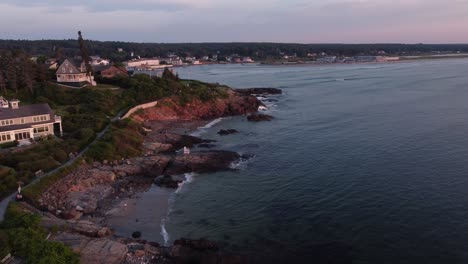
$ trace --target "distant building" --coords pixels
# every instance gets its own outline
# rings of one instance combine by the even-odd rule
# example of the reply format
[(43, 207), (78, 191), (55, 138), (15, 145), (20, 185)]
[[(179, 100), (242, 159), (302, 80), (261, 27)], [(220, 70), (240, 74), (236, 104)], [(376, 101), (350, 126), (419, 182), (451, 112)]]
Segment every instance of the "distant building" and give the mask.
[(120, 54), (121, 53), (124, 51), (123, 48), (117, 48), (117, 50)]
[(88, 76), (86, 69), (85, 63), (76, 64), (72, 63), (70, 59), (66, 59), (59, 67), (56, 72), (57, 83), (67, 85), (78, 87), (83, 87), (88, 84), (90, 84), (94, 87), (96, 83), (93, 76)]
[(377, 62), (377, 56), (356, 56), (355, 58), (356, 62)]
[(126, 69), (121, 68), (114, 66), (108, 65), (106, 66), (97, 66), (93, 67), (94, 71), (97, 75), (101, 75), (101, 77), (106, 78), (113, 78), (119, 76), (128, 77), (129, 75)]
[(132, 68), (144, 66), (156, 66), (160, 65), (160, 60), (155, 58), (142, 58), (140, 59), (134, 59), (124, 62), (124, 65), (128, 68)]
[(324, 63), (335, 63), (337, 61), (337, 57), (335, 56), (328, 56), (321, 58), (317, 59), (317, 62)]
[(242, 61), (244, 63), (254, 63), (254, 59), (253, 61), (250, 57), (244, 57)]
[(101, 65), (109, 65), (110, 63), (110, 61), (105, 59), (103, 59), (98, 56), (90, 56), (91, 60), (91, 62), (90, 62), (92, 66)]
[(59, 67), (57, 59), (47, 59), (45, 62), (46, 66), (47, 65), (50, 70), (55, 70)]
[(28, 141), (31, 139), (38, 138), (42, 136), (54, 135), (54, 131), (57, 130), (62, 135), (61, 117), (54, 114), (48, 104), (38, 104), (22, 106), (19, 106), (19, 100), (14, 99), (9, 101), (0, 96), (0, 144), (17, 140), (18, 141)]

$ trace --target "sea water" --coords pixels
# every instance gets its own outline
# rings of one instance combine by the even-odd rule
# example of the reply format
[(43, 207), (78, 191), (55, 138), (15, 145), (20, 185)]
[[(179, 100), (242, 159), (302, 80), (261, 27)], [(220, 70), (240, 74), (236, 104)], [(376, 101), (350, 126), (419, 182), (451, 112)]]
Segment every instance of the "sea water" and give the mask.
[[(468, 263), (468, 59), (381, 64), (367, 64), (316, 66), (211, 65), (176, 69), (181, 77), (225, 84), (236, 88), (257, 87), (273, 87), (283, 89), (284, 94), (273, 98), (266, 113), (276, 117), (272, 122), (249, 123), (245, 117), (235, 117), (223, 120), (203, 129), (202, 138), (217, 140), (216, 147), (254, 156), (234, 171), (195, 175), (172, 196), (170, 209), (164, 224), (167, 243), (181, 237), (210, 239), (224, 241), (231, 251), (254, 255), (261, 261), (279, 263)], [(236, 129), (241, 133), (225, 136), (216, 134), (219, 129)], [(161, 241), (163, 237), (159, 234), (145, 239)], [(158, 225), (146, 227), (160, 230)]]

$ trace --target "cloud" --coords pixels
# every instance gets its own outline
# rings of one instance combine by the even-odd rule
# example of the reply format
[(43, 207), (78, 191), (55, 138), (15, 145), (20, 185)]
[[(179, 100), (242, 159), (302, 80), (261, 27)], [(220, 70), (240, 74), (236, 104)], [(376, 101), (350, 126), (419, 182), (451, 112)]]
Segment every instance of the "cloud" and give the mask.
[(144, 0), (124, 1), (120, 0), (82, 1), (75, 0), (65, 1), (52, 0), (44, 1), (24, 0), (20, 2), (11, 0), (0, 0), (0, 38), (74, 38), (77, 30), (82, 29), (86, 37), (91, 39), (157, 42), (247, 41), (311, 42), (443, 42), (468, 42), (468, 35), (464, 33), (463, 25), (468, 25), (468, 1), (462, 0), (291, 0), (239, 0), (235, 1), (215, 0)]
[(135, 0), (131, 1), (119, 0), (69, 0), (65, 1), (61, 0), (49, 0), (45, 1), (25, 0), (20, 1), (10, 0), (3, 0), (2, 3), (23, 7), (36, 7), (45, 8), (49, 10), (54, 11), (58, 9), (74, 7), (80, 7), (89, 12), (99, 12), (122, 11), (126, 11), (130, 10), (137, 11), (155, 11), (153, 10), (162, 11), (177, 11), (202, 7), (211, 2), (208, 0), (201, 0), (197, 1), (183, 0)]

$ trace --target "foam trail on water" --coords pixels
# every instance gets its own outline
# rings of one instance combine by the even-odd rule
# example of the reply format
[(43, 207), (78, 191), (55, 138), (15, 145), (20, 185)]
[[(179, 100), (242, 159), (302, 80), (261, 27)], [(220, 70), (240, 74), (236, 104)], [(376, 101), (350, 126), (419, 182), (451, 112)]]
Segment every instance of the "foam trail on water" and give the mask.
[(170, 239), (169, 234), (166, 229), (165, 225), (166, 221), (166, 218), (164, 218), (163, 220), (162, 218), (161, 225), (161, 235), (163, 236), (164, 242), (164, 246), (168, 246), (169, 240)]
[(178, 187), (176, 191), (175, 192), (175, 193), (179, 193), (183, 188), (183, 186), (187, 184), (192, 182), (193, 180), (193, 176), (196, 174), (192, 173), (185, 173), (184, 176), (185, 176), (185, 180), (178, 184)]
[(202, 127), (199, 127), (197, 130), (190, 134), (192, 136), (200, 136), (202, 134), (206, 132), (206, 130), (221, 122), (224, 118), (219, 118), (214, 120)]
[(179, 184), (177, 189), (176, 190), (169, 198), (168, 204), (169, 204), (167, 213), (166, 217), (161, 220), (161, 230), (160, 234), (162, 235), (164, 241), (164, 245), (167, 247), (170, 241), (170, 236), (166, 228), (166, 223), (169, 221), (170, 217), (170, 213), (172, 212), (175, 199), (175, 194), (178, 194), (183, 188), (186, 184), (193, 182), (195, 174), (196, 173), (185, 173), (184, 176), (185, 176), (185, 180), (180, 183)]

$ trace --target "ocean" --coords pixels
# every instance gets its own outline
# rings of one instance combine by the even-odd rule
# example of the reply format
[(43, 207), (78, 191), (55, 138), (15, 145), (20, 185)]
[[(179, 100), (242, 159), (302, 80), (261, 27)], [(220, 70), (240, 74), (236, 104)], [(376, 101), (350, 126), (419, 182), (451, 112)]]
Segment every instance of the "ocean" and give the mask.
[[(255, 256), (258, 262), (281, 263), (468, 263), (468, 60), (437, 60), (399, 63), (307, 66), (211, 65), (176, 69), (181, 77), (225, 84), (235, 88), (266, 87), (282, 88), (282, 96), (272, 96), (267, 113), (276, 117), (272, 122), (249, 123), (244, 116), (227, 118), (195, 132), (202, 137), (216, 140), (217, 148), (236, 151), (243, 154), (251, 154), (255, 157), (236, 166), (238, 170), (211, 174), (193, 175), (176, 192), (169, 195), (168, 203), (169, 213), (162, 219), (147, 219), (146, 230), (141, 230), (145, 239), (169, 243), (180, 237), (195, 238), (203, 237), (224, 242), (230, 251)], [(241, 133), (225, 136), (216, 134), (221, 129), (236, 129)], [(152, 204), (147, 201), (142, 203), (147, 209)]]

